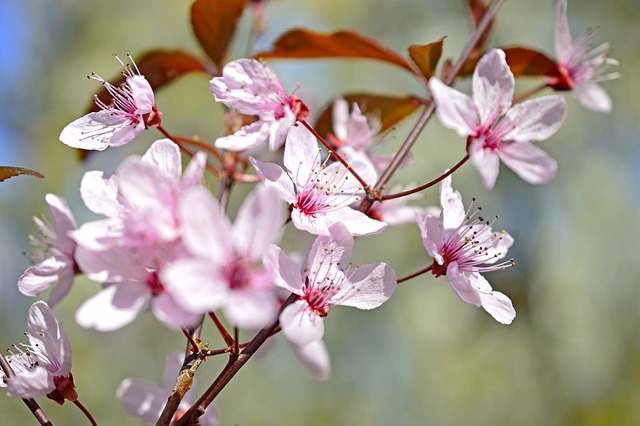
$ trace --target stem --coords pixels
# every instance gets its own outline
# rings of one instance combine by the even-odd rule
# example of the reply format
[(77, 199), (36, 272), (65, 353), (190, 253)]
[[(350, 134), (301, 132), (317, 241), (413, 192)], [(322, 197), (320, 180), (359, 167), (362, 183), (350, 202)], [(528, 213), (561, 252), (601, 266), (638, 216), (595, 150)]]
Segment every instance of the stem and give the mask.
[(198, 139), (182, 137), (180, 136), (174, 136), (175, 140), (184, 143), (188, 144), (193, 145), (211, 154), (218, 159), (221, 163), (224, 161), (222, 156), (218, 150), (214, 147)]
[(90, 422), (92, 426), (97, 426), (97, 423), (89, 412), (80, 401), (76, 399), (76, 400), (72, 402), (81, 410), (88, 419)]
[(322, 144), (334, 158), (338, 160), (342, 165), (346, 167), (349, 171), (363, 187), (363, 189), (368, 195), (370, 192), (370, 185), (360, 176), (353, 170), (348, 162), (332, 148), (330, 144), (326, 142), (322, 136), (317, 133), (313, 127), (308, 124), (305, 120), (300, 121)]
[[(251, 357), (272, 334), (279, 325), (279, 319), (276, 319), (271, 325), (262, 329), (251, 341), (238, 356), (231, 356), (228, 363), (212, 384), (196, 402), (183, 416), (176, 424), (176, 426), (187, 426), (193, 424), (192, 422), (202, 415), (214, 399)], [(292, 293), (281, 306), (278, 312), (278, 318), (283, 309), (298, 299), (298, 295)]]
[(431, 270), (433, 266), (433, 264), (426, 268), (402, 278), (398, 279), (397, 282), (399, 284), (421, 275)]
[[(194, 157), (195, 153), (194, 151), (186, 147), (183, 142), (180, 141), (181, 138), (177, 138), (172, 135), (161, 126), (158, 126), (157, 129), (166, 137), (176, 144), (183, 151), (190, 157)], [(212, 172), (217, 178), (221, 178), (223, 172), (219, 169), (207, 161), (206, 168)], [(193, 142), (193, 140), (190, 141)]]
[[(412, 148), (421, 132), (431, 117), (436, 107), (435, 102), (430, 102), (422, 113), (409, 135), (377, 182), (372, 192), (375, 194), (381, 191), (391, 178)], [(493, 17), (504, 0), (492, 0), (475, 30), (470, 40), (461, 54), (459, 58), (444, 81), (445, 84), (451, 85), (481, 37)], [(372, 204), (376, 201), (375, 197), (370, 197), (362, 200), (358, 208), (362, 212), (368, 211)]]
[(527, 98), (532, 96), (538, 92), (548, 87), (548, 83), (544, 83), (540, 85), (518, 94), (516, 94), (513, 98), (512, 103), (515, 104)]
[(449, 170), (439, 177), (425, 184), (413, 189), (393, 194), (385, 195), (381, 195), (378, 199), (381, 201), (393, 199), (402, 197), (416, 193), (428, 188), (438, 183), (453, 173), (466, 162), (469, 158), (469, 154), (466, 154), (465, 157)]
[(234, 345), (234, 340), (233, 338), (220, 321), (214, 312), (210, 312), (209, 315), (210, 317), (213, 321), (224, 340), (226, 344), (230, 347)]
[[(41, 408), (33, 398), (22, 398), (22, 400), (32, 413), (39, 423), (43, 426), (54, 426), (51, 422), (47, 417)], [(10, 379), (15, 376), (10, 364), (2, 353), (0, 353), (0, 367), (4, 373), (7, 378)]]
[(197, 342), (196, 342), (191, 334), (188, 330), (183, 328), (182, 330), (183, 334), (187, 337), (188, 342), (192, 349), (191, 352), (195, 353), (199, 352), (200, 349)]

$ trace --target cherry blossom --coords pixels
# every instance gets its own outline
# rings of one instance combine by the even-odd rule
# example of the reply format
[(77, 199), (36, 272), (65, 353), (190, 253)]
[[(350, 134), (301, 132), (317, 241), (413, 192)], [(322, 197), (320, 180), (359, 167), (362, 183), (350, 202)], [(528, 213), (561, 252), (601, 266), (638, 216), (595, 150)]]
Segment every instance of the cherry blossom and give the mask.
[(18, 281), (18, 289), (27, 296), (36, 296), (51, 287), (54, 283), (58, 282), (49, 295), (49, 302), (52, 306), (56, 304), (70, 291), (77, 268), (74, 256), (76, 245), (75, 241), (68, 234), (76, 228), (76, 223), (66, 201), (62, 198), (52, 194), (47, 194), (45, 198), (55, 222), (55, 229), (43, 219), (33, 217), (40, 235), (29, 237), (32, 247), (27, 254), (34, 265), (28, 268), (21, 276)]
[(186, 311), (203, 314), (218, 309), (223, 309), (226, 318), (237, 327), (260, 328), (275, 317), (278, 299), (273, 291), (273, 272), (269, 269), (260, 269), (255, 266), (268, 246), (279, 239), (285, 221), (276, 195), (271, 189), (261, 187), (254, 191), (244, 202), (232, 226), (216, 199), (205, 188), (197, 187), (188, 191), (181, 201), (180, 208), (184, 244), (191, 253), (192, 257), (178, 260), (161, 272), (160, 277), (175, 299)]
[(244, 150), (254, 147), (268, 139), (270, 150), (277, 150), (284, 142), (289, 130), (297, 121), (306, 119), (310, 113), (307, 107), (296, 95), (289, 95), (276, 75), (263, 63), (253, 59), (238, 59), (225, 65), (222, 76), (213, 78), (210, 82), (210, 89), (216, 100), (243, 114), (254, 115), (258, 116), (258, 120), (241, 128), (233, 134), (216, 140), (215, 144), (218, 148), (236, 151)]
[[(159, 418), (175, 384), (176, 378), (181, 369), (183, 354), (177, 353), (168, 358), (165, 367), (162, 386), (135, 379), (126, 379), (122, 381), (116, 393), (121, 404), (128, 414), (141, 418), (146, 424), (155, 425)], [(201, 426), (214, 426), (218, 424), (216, 407), (211, 404), (199, 419)], [(190, 407), (190, 396), (195, 385), (195, 379), (191, 388), (184, 396), (170, 424), (174, 424)]]
[(446, 85), (434, 76), (430, 81), (429, 85), (437, 107), (437, 115), (443, 126), (456, 130), (460, 136), (468, 136), (467, 151), (486, 188), (492, 188), (498, 176), (500, 161), (528, 183), (539, 184), (547, 182), (555, 176), (557, 164), (550, 156), (531, 143), (547, 139), (557, 131), (565, 118), (566, 106), (564, 99), (560, 96), (546, 96), (534, 98), (512, 106), (515, 81), (502, 50), (494, 49), (485, 54), (479, 61), (472, 78), (473, 94), (472, 98)]
[(620, 65), (618, 61), (607, 57), (611, 50), (610, 43), (604, 43), (594, 48), (590, 46), (596, 34), (596, 29), (591, 29), (574, 42), (570, 33), (567, 17), (567, 0), (559, 0), (557, 7), (557, 13), (555, 33), (555, 49), (558, 62), (557, 74), (549, 76), (547, 80), (549, 86), (556, 90), (570, 90), (581, 105), (596, 112), (609, 112), (612, 107), (612, 102), (608, 94), (600, 87), (598, 83), (620, 77), (620, 73), (615, 72), (604, 74), (608, 67)]
[[(340, 162), (328, 163), (328, 159), (321, 160), (322, 153), (314, 136), (302, 126), (295, 126), (290, 131), (284, 153), (284, 164), (286, 172), (277, 164), (260, 162), (252, 158), (249, 158), (267, 187), (274, 188), (281, 197), (290, 204), (292, 222), (296, 228), (318, 235), (327, 235), (329, 226), (339, 221), (346, 225), (351, 233), (360, 236), (381, 233), (387, 225), (383, 222), (377, 221), (350, 207), (354, 202), (359, 201), (364, 193), (363, 189), (358, 182)], [(343, 154), (348, 160), (351, 166), (365, 181), (374, 182), (376, 176), (374, 168), (364, 155), (359, 154), (345, 146)]]
[(423, 217), (418, 216), (418, 223), (425, 248), (434, 259), (432, 273), (437, 277), (445, 275), (453, 289), (463, 301), (483, 308), (499, 322), (505, 324), (511, 324), (516, 314), (510, 299), (502, 293), (493, 290), (489, 283), (480, 273), (503, 269), (513, 265), (513, 260), (496, 263), (505, 257), (508, 249), (513, 243), (513, 239), (506, 231), (494, 232), (489, 222), (484, 223), (483, 217), (475, 217), (480, 213), (478, 208), (472, 215), (465, 211), (460, 193), (452, 189), (450, 175), (441, 182), (440, 192), (441, 212), (438, 218), (428, 214)]
[(101, 111), (91, 112), (69, 124), (63, 129), (59, 137), (62, 142), (71, 147), (89, 150), (103, 150), (110, 146), (120, 146), (126, 144), (143, 132), (147, 127), (159, 127), (162, 115), (155, 105), (154, 94), (150, 84), (132, 61), (132, 65), (126, 65), (116, 56), (117, 60), (123, 65), (126, 82), (117, 88), (96, 74), (92, 74), (89, 78), (96, 80), (103, 85), (112, 99), (111, 104), (106, 104), (96, 96), (95, 102)]
[(267, 263), (273, 266), (277, 274), (275, 284), (299, 296), (299, 299), (284, 309), (280, 316), (280, 324), (284, 335), (293, 345), (304, 346), (321, 339), (324, 333), (324, 318), (328, 315), (331, 308), (338, 305), (354, 307), (365, 310), (377, 308), (391, 297), (396, 287), (395, 271), (383, 262), (352, 266), (350, 262), (354, 240), (348, 229), (342, 223), (336, 223), (329, 228), (329, 235), (317, 237), (311, 249), (306, 268), (301, 272), (301, 262), (288, 256), (278, 246), (272, 246), (267, 255)]
[(45, 395), (61, 405), (65, 400), (76, 401), (78, 397), (71, 373), (71, 346), (65, 330), (55, 317), (49, 306), (44, 301), (37, 301), (30, 306), (27, 325), (29, 344), (14, 345), (16, 352), (8, 357), (9, 362), (15, 375), (9, 379), (2, 374), (0, 386), (5, 387), (9, 395), (21, 398), (33, 398)]
[(82, 246), (99, 250), (103, 250), (117, 246), (145, 246), (164, 243), (177, 240), (181, 233), (177, 207), (181, 196), (188, 188), (199, 185), (206, 163), (206, 154), (200, 153), (195, 154), (183, 174), (179, 149), (176, 144), (165, 138), (153, 143), (143, 157), (131, 156), (120, 165), (113, 176), (100, 172), (87, 172), (81, 183), (81, 196), (88, 208), (96, 213), (106, 215), (106, 219), (85, 223), (72, 236)]
[(131, 323), (148, 303), (151, 311), (164, 324), (173, 328), (181, 328), (194, 326), (200, 321), (202, 316), (184, 310), (176, 301), (159, 278), (162, 268), (187, 254), (179, 241), (145, 247), (117, 247), (105, 250), (96, 250), (79, 247), (76, 253), (78, 264), (88, 278), (104, 284), (104, 289), (83, 303), (76, 313), (76, 320), (82, 327), (95, 329), (99, 331), (113, 331)]

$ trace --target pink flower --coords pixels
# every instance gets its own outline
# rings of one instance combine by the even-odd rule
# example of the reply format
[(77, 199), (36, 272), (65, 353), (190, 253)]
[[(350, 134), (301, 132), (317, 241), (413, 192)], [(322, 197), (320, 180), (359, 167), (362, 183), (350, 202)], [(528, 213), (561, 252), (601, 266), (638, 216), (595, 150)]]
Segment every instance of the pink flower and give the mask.
[(350, 262), (354, 240), (348, 229), (342, 223), (336, 223), (329, 228), (329, 235), (316, 237), (307, 261), (307, 266), (301, 274), (301, 263), (288, 256), (278, 246), (272, 246), (267, 256), (267, 261), (275, 270), (277, 274), (276, 284), (299, 296), (299, 299), (284, 309), (280, 316), (280, 324), (284, 335), (293, 345), (304, 346), (323, 338), (324, 331), (324, 318), (328, 315), (331, 308), (338, 305), (350, 306), (366, 310), (376, 308), (389, 299), (396, 288), (396, 276), (394, 270), (384, 263), (380, 262), (352, 267)]
[(124, 74), (127, 82), (119, 87), (114, 86), (97, 75), (93, 74), (89, 77), (103, 84), (113, 101), (107, 105), (96, 97), (95, 101), (101, 111), (92, 112), (76, 120), (64, 128), (60, 135), (60, 140), (68, 146), (88, 150), (103, 150), (110, 146), (118, 146), (125, 145), (149, 127), (156, 127), (160, 125), (161, 112), (156, 108), (153, 91), (148, 81), (140, 73), (136, 65), (125, 65), (116, 55), (116, 59), (125, 67)]
[[(182, 364), (183, 354), (177, 353), (167, 358), (163, 379), (163, 387), (135, 379), (124, 379), (116, 391), (120, 403), (128, 414), (141, 418), (146, 424), (155, 425), (161, 414), (167, 402), (167, 398), (171, 393)], [(218, 424), (216, 408), (211, 404), (199, 419), (201, 426), (214, 426)], [(183, 398), (171, 423), (174, 424), (190, 407), (189, 397), (192, 393), (191, 389)], [(195, 384), (195, 379), (192, 388)]]
[(18, 287), (21, 292), (28, 296), (35, 296), (46, 290), (58, 281), (58, 285), (50, 293), (49, 302), (52, 306), (56, 304), (70, 291), (76, 271), (76, 263), (74, 257), (74, 252), (76, 248), (76, 242), (67, 234), (76, 229), (76, 224), (72, 214), (65, 200), (52, 194), (47, 194), (45, 198), (55, 222), (55, 228), (51, 227), (46, 221), (34, 217), (34, 221), (39, 229), (40, 236), (29, 236), (33, 248), (27, 253), (34, 265), (28, 268), (19, 278)]
[(9, 395), (21, 398), (33, 398), (45, 395), (62, 405), (65, 399), (75, 401), (78, 396), (75, 390), (71, 373), (71, 346), (67, 335), (64, 329), (58, 322), (49, 306), (44, 301), (37, 301), (30, 306), (27, 327), (27, 334), (30, 343), (14, 347), (18, 352), (7, 357), (15, 375), (9, 379), (3, 375), (0, 381), (0, 386), (5, 386)]
[(144, 247), (116, 247), (104, 250), (96, 250), (79, 247), (76, 253), (78, 264), (88, 278), (104, 284), (104, 289), (83, 303), (76, 313), (76, 322), (83, 327), (95, 329), (99, 331), (114, 331), (131, 323), (148, 303), (151, 311), (163, 324), (173, 328), (186, 328), (196, 325), (201, 319), (201, 315), (186, 311), (177, 303), (160, 278), (161, 270), (171, 262), (185, 256), (184, 249), (178, 241)]
[(500, 323), (510, 324), (515, 316), (515, 311), (509, 298), (500, 292), (493, 291), (489, 283), (480, 273), (502, 269), (513, 265), (513, 260), (496, 263), (506, 255), (508, 249), (513, 243), (513, 238), (504, 231), (500, 233), (493, 232), (490, 223), (483, 223), (484, 219), (476, 216), (480, 208), (470, 215), (464, 209), (460, 193), (452, 189), (450, 176), (441, 182), (440, 197), (442, 210), (439, 217), (428, 215), (418, 218), (418, 225), (421, 230), (423, 243), (429, 255), (434, 258), (432, 273), (437, 277), (445, 274), (451, 286), (461, 299), (467, 303), (482, 307)]
[(289, 95), (275, 74), (262, 63), (253, 59), (238, 59), (225, 65), (222, 77), (214, 77), (210, 83), (210, 89), (216, 100), (244, 114), (259, 116), (259, 120), (242, 128), (232, 135), (217, 139), (215, 143), (216, 147), (236, 151), (244, 150), (254, 147), (268, 139), (270, 150), (276, 150), (283, 144), (290, 128), (299, 120), (303, 120), (308, 117), (309, 111), (305, 104), (295, 95)]
[[(296, 126), (290, 130), (284, 154), (284, 162), (287, 172), (275, 163), (262, 163), (250, 157), (252, 163), (266, 186), (274, 188), (281, 197), (290, 204), (292, 222), (297, 228), (318, 235), (328, 235), (328, 229), (333, 223), (342, 222), (354, 236), (370, 235), (382, 232), (386, 227), (386, 223), (371, 219), (364, 214), (350, 207), (355, 202), (359, 200), (364, 193), (359, 183), (340, 162), (328, 163), (328, 159), (321, 161), (321, 151), (314, 136), (302, 126)], [(364, 179), (369, 182), (375, 182), (375, 170), (365, 156), (359, 155), (351, 149), (345, 148), (346, 157), (352, 168)]]
[(555, 48), (558, 61), (558, 69), (556, 74), (547, 77), (548, 84), (555, 90), (571, 90), (581, 105), (596, 112), (609, 112), (612, 107), (611, 98), (597, 83), (617, 78), (621, 75), (617, 72), (605, 74), (606, 69), (612, 65), (619, 66), (619, 61), (607, 57), (611, 50), (609, 43), (604, 43), (592, 49), (591, 44), (596, 34), (596, 30), (592, 29), (580, 37), (574, 44), (569, 30), (567, 15), (567, 0), (559, 0), (557, 7), (557, 13), (555, 33)]
[(563, 122), (566, 111), (566, 105), (562, 96), (545, 96), (527, 100), (512, 107), (512, 101), (515, 82), (502, 50), (494, 49), (485, 54), (479, 61), (472, 78), (473, 90), (473, 99), (441, 82), (438, 78), (433, 77), (429, 83), (432, 94), (437, 106), (437, 115), (443, 126), (456, 130), (460, 136), (468, 136), (467, 151), (486, 188), (492, 188), (498, 176), (500, 160), (525, 181), (534, 184), (545, 183), (555, 176), (557, 164), (550, 156), (530, 142), (544, 140), (555, 133)]
[(195, 154), (183, 174), (179, 147), (169, 139), (162, 139), (155, 142), (143, 156), (131, 156), (122, 163), (114, 175), (108, 176), (100, 172), (87, 172), (81, 183), (81, 195), (88, 208), (94, 212), (108, 216), (103, 220), (86, 223), (73, 233), (74, 239), (84, 247), (102, 250), (116, 246), (145, 246), (178, 240), (181, 233), (178, 211), (179, 199), (188, 188), (199, 185), (206, 162), (206, 154), (200, 153)]
[(260, 328), (274, 318), (277, 310), (277, 298), (273, 290), (273, 272), (268, 269), (261, 270), (255, 266), (268, 246), (279, 239), (284, 221), (279, 201), (272, 190), (262, 187), (251, 194), (244, 202), (233, 226), (214, 197), (205, 188), (197, 187), (187, 192), (180, 205), (180, 215), (183, 226), (183, 242), (193, 257), (178, 260), (161, 272), (160, 277), (177, 302), (187, 311), (202, 314), (219, 309), (223, 310), (226, 318), (235, 326), (246, 328)]

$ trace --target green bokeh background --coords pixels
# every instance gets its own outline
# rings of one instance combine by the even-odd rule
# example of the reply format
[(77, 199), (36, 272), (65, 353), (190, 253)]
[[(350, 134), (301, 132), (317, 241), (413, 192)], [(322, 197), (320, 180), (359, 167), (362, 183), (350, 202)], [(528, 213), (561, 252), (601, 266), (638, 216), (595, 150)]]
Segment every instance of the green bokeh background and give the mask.
[[(605, 84), (615, 103), (611, 115), (586, 111), (568, 95), (569, 116), (558, 133), (540, 145), (559, 162), (559, 173), (552, 183), (538, 187), (527, 185), (504, 168), (493, 192), (483, 190), (470, 164), (454, 175), (454, 185), (468, 202), (476, 196), (488, 216), (500, 213), (499, 225), (515, 236), (516, 268), (487, 275), (494, 286), (511, 297), (519, 314), (511, 326), (501, 326), (483, 311), (461, 302), (442, 278), (421, 277), (402, 285), (390, 301), (372, 312), (335, 308), (327, 320), (326, 340), (334, 371), (329, 382), (315, 382), (300, 368), (283, 339), (266, 359), (250, 362), (221, 394), (218, 403), (221, 425), (640, 425), (640, 395), (638, 223), (640, 105), (638, 76), (640, 5), (638, 0), (597, 1), (569, 0), (569, 21), (575, 38), (593, 24), (600, 27), (598, 41), (611, 41), (624, 78)], [(62, 127), (82, 114), (98, 85), (85, 79), (92, 70), (108, 78), (120, 72), (111, 52), (137, 54), (159, 46), (200, 52), (188, 23), (190, 1), (124, 1), (25, 0), (11, 3), (17, 14), (0, 16), (0, 24), (9, 29), (0, 46), (16, 56), (2, 55), (4, 76), (0, 84), (0, 111), (6, 131), (0, 133), (0, 164), (34, 168), (47, 176), (43, 181), (21, 176), (0, 184), (0, 346), (21, 340), (31, 300), (18, 293), (15, 280), (28, 265), (22, 253), (27, 248), (26, 235), (33, 230), (31, 216), (45, 212), (44, 194), (51, 192), (67, 197), (79, 223), (95, 218), (83, 207), (77, 189), (85, 170), (113, 170), (129, 153), (142, 153), (159, 134), (150, 131), (126, 147), (108, 150), (82, 163), (57, 138)], [(74, 353), (74, 374), (80, 397), (102, 425), (135, 425), (141, 423), (125, 414), (115, 399), (115, 389), (124, 377), (137, 377), (160, 383), (165, 355), (184, 346), (181, 334), (165, 330), (148, 313), (120, 332), (105, 334), (79, 328), (72, 317), (77, 308), (98, 286), (80, 278), (71, 295), (55, 309), (71, 337)], [(456, 58), (471, 33), (463, 1), (328, 0), (324, 2), (273, 0), (267, 10), (268, 29), (263, 48), (287, 27), (303, 26), (324, 31), (346, 28), (357, 30), (402, 53), (408, 45), (428, 43), (446, 35), (445, 56)], [(343, 91), (370, 91), (380, 93), (424, 93), (420, 85), (402, 70), (370, 61), (269, 62), (291, 91), (299, 82), (311, 108), (317, 110)], [(222, 108), (213, 101), (205, 76), (189, 76), (156, 94), (167, 129), (212, 140), (222, 132)], [(491, 45), (531, 44), (552, 55), (555, 1), (510, 0), (501, 8)], [(424, 267), (428, 261), (415, 225), (405, 225), (357, 242), (356, 262), (387, 261), (402, 276)], [(397, 183), (424, 182), (454, 164), (463, 155), (464, 141), (432, 120), (416, 146), (413, 166), (397, 174)], [(20, 400), (0, 395), (0, 425), (36, 424)], [(76, 408), (68, 404), (60, 407), (42, 397), (41, 404), (55, 425), (87, 424)], [(200, 371), (199, 385), (206, 386), (226, 361), (215, 357)], [(415, 116), (386, 136), (390, 152), (402, 142)], [(242, 57), (250, 16), (247, 12), (231, 56)], [(303, 247), (312, 240), (288, 231), (284, 241), (290, 247)], [(430, 190), (421, 204), (437, 204), (436, 190)], [(223, 346), (209, 326), (204, 334), (216, 346)], [(233, 207), (241, 200), (241, 190), (232, 197)], [(519, 90), (532, 84), (519, 81)]]

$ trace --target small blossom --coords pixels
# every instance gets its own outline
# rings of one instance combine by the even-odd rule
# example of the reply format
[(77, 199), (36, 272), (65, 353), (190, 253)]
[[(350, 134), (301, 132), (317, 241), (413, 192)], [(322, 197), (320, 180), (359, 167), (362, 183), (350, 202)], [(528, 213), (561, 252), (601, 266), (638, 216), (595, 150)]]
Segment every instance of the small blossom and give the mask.
[[(118, 388), (116, 394), (122, 406), (128, 414), (141, 418), (146, 424), (155, 425), (159, 418), (167, 402), (167, 398), (172, 392), (177, 377), (182, 365), (183, 354), (177, 353), (167, 358), (164, 374), (163, 387), (135, 379), (124, 379)], [(218, 424), (216, 407), (210, 404), (206, 411), (199, 419), (201, 426), (214, 426)], [(190, 407), (190, 400), (191, 390), (189, 390), (183, 398), (170, 424), (175, 424)], [(196, 385), (195, 384), (195, 378), (191, 388)]]
[(21, 276), (18, 281), (18, 289), (27, 296), (35, 296), (46, 290), (57, 282), (49, 297), (49, 302), (52, 306), (56, 304), (70, 291), (77, 268), (74, 256), (76, 245), (75, 241), (69, 236), (69, 232), (76, 230), (76, 224), (72, 214), (65, 200), (52, 194), (47, 194), (45, 198), (55, 222), (55, 228), (50, 226), (44, 219), (34, 217), (34, 221), (39, 229), (39, 235), (30, 237), (32, 248), (27, 254), (34, 265), (28, 268)]
[(566, 106), (564, 99), (560, 96), (544, 96), (528, 100), (512, 106), (512, 101), (515, 84), (514, 76), (507, 65), (504, 52), (498, 49), (494, 49), (485, 54), (479, 61), (472, 79), (474, 99), (446, 85), (434, 76), (430, 81), (429, 85), (437, 107), (437, 114), (440, 121), (444, 126), (456, 130), (459, 135), (468, 137), (467, 151), (486, 188), (492, 188), (498, 176), (500, 160), (525, 181), (532, 184), (539, 184), (547, 182), (554, 177), (557, 169), (557, 163), (546, 153), (532, 144), (532, 141), (545, 140), (556, 132), (565, 118)]
[(71, 346), (67, 335), (63, 327), (58, 322), (49, 306), (44, 301), (38, 301), (30, 306), (27, 324), (29, 344), (13, 345), (17, 353), (13, 353), (7, 358), (15, 375), (9, 379), (2, 374), (0, 381), (0, 386), (5, 387), (9, 395), (21, 398), (34, 398), (45, 395), (62, 405), (65, 400), (76, 401), (78, 396), (75, 390), (71, 373)]
[(126, 144), (143, 132), (146, 128), (159, 126), (161, 113), (155, 105), (154, 94), (149, 82), (140, 73), (136, 65), (125, 65), (116, 55), (116, 59), (126, 68), (123, 73), (127, 81), (117, 88), (96, 74), (92, 74), (89, 78), (96, 80), (103, 85), (112, 99), (111, 104), (106, 104), (96, 96), (95, 101), (100, 111), (90, 113), (76, 120), (64, 128), (60, 135), (60, 140), (68, 146), (88, 150), (103, 150), (110, 146), (120, 146)]
[(499, 322), (505, 324), (510, 324), (516, 315), (510, 299), (502, 293), (493, 290), (481, 273), (503, 269), (513, 265), (513, 260), (496, 263), (505, 257), (508, 249), (513, 243), (513, 239), (507, 232), (492, 232), (491, 223), (484, 223), (483, 217), (477, 217), (480, 209), (471, 214), (465, 212), (460, 193), (452, 189), (450, 176), (442, 181), (440, 190), (441, 212), (438, 218), (428, 214), (423, 217), (418, 216), (418, 225), (421, 230), (423, 243), (427, 251), (434, 259), (432, 273), (437, 277), (445, 275), (453, 289), (463, 301), (477, 306), (481, 306)]
[(557, 72), (547, 77), (548, 84), (555, 90), (570, 90), (581, 105), (596, 112), (609, 112), (612, 107), (612, 102), (608, 94), (600, 87), (598, 83), (621, 77), (619, 72), (605, 73), (608, 67), (620, 65), (618, 61), (607, 57), (611, 50), (609, 43), (604, 43), (592, 49), (591, 43), (597, 34), (595, 29), (589, 30), (573, 44), (567, 18), (567, 0), (559, 0), (557, 7), (557, 13), (555, 33), (555, 47), (558, 64)]
[[(318, 235), (328, 235), (328, 229), (333, 223), (342, 222), (354, 236), (370, 235), (382, 232), (386, 227), (385, 223), (369, 218), (364, 214), (350, 207), (355, 202), (360, 200), (364, 192), (359, 183), (340, 162), (328, 163), (328, 157), (324, 162), (321, 158), (322, 153), (314, 136), (303, 126), (295, 126), (289, 134), (284, 154), (284, 163), (287, 173), (277, 164), (260, 162), (250, 157), (252, 163), (266, 186), (274, 188), (281, 197), (290, 204), (292, 222), (299, 229)], [(365, 156), (359, 155), (351, 149), (345, 148), (346, 157), (352, 168), (364, 179), (369, 182), (375, 181), (375, 170)]]
[(259, 119), (251, 124), (244, 126), (233, 134), (216, 140), (215, 144), (218, 148), (236, 151), (244, 150), (254, 147), (268, 139), (269, 149), (276, 150), (283, 144), (290, 129), (298, 120), (305, 120), (309, 114), (308, 108), (297, 96), (288, 94), (275, 74), (261, 62), (253, 59), (238, 59), (225, 65), (222, 76), (213, 78), (210, 83), (210, 89), (216, 100), (238, 111), (243, 114), (256, 115)]
[(301, 272), (300, 262), (288, 256), (278, 246), (272, 246), (267, 255), (267, 261), (277, 272), (276, 284), (299, 296), (299, 299), (284, 309), (280, 316), (280, 323), (285, 337), (294, 345), (303, 346), (322, 339), (324, 332), (324, 318), (328, 315), (331, 308), (338, 305), (349, 306), (365, 310), (377, 308), (391, 297), (397, 285), (394, 270), (384, 263), (379, 262), (365, 265), (352, 266), (350, 262), (354, 240), (352, 235), (342, 223), (336, 223), (329, 228), (329, 235), (316, 237), (307, 261), (307, 267)]
[(184, 242), (192, 257), (178, 260), (161, 272), (160, 277), (177, 302), (187, 311), (203, 314), (222, 308), (227, 319), (236, 326), (250, 328), (262, 327), (276, 316), (277, 298), (273, 290), (273, 273), (269, 268), (261, 270), (256, 265), (269, 245), (279, 239), (284, 221), (279, 201), (272, 190), (262, 187), (251, 194), (244, 202), (233, 225), (229, 221), (216, 199), (205, 188), (197, 187), (187, 192), (181, 202), (180, 209)]

